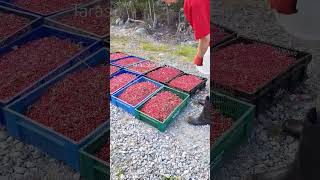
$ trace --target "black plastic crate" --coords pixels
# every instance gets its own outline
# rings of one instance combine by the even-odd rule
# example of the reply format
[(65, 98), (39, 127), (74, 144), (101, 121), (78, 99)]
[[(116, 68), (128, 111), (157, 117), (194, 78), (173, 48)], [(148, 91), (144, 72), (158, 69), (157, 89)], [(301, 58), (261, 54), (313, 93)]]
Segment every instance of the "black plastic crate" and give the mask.
[[(185, 73), (178, 75), (178, 76), (166, 83), (165, 84), (170, 87), (187, 93), (191, 96), (192, 96), (196, 94), (198, 90), (201, 90), (205, 88), (206, 86), (207, 78), (206, 78), (192, 74)], [(168, 84), (170, 83), (170, 82), (179, 77), (183, 76), (184, 75), (190, 75), (195, 76), (203, 80), (203, 81), (191, 90), (190, 91), (186, 91), (180, 88), (174, 87)]]
[[(219, 28), (219, 29), (223, 29), (222, 30), (229, 35), (226, 36), (218, 42), (214, 44), (212, 44), (212, 47), (216, 47), (217, 46), (224, 43), (237, 37), (237, 33), (234, 31), (224, 26), (218, 24), (212, 23), (211, 22), (211, 26), (215, 26)], [(213, 32), (212, 34), (211, 32), (211, 36), (214, 36)]]
[(312, 55), (309, 53), (296, 50), (264, 42), (257, 40), (250, 39), (245, 37), (240, 37), (224, 43), (218, 46), (213, 49), (214, 51), (218, 51), (232, 44), (241, 43), (249, 44), (252, 43), (259, 43), (271, 46), (278, 49), (283, 52), (289, 53), (291, 57), (295, 58), (295, 62), (291, 65), (284, 71), (280, 73), (271, 80), (267, 82), (262, 86), (258, 87), (254, 92), (250, 93), (235, 89), (221, 84), (217, 84), (212, 78), (211, 81), (211, 88), (215, 90), (240, 99), (248, 102), (252, 104), (256, 105), (256, 113), (257, 115), (262, 112), (269, 108), (273, 103), (275, 101), (275, 97), (280, 89), (289, 91), (293, 90), (307, 78), (307, 74), (306, 73), (308, 64), (312, 61)]
[[(145, 73), (145, 77), (149, 78), (163, 84), (165, 84), (172, 80), (173, 79), (184, 73), (184, 72), (179, 69), (176, 68), (171, 66), (165, 65), (158, 67), (150, 71), (146, 74)], [(173, 68), (181, 72), (176, 76), (169, 80), (165, 82), (161, 82), (157, 80), (150, 77), (148, 77), (148, 74), (157, 70), (161, 68), (163, 68), (164, 67), (168, 67)]]

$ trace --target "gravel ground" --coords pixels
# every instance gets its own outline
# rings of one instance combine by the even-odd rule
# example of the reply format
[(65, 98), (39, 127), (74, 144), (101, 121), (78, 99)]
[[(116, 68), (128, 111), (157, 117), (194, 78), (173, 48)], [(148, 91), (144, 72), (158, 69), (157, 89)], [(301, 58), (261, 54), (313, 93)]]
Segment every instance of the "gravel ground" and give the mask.
[(270, 110), (258, 117), (252, 137), (247, 145), (244, 145), (223, 167), (220, 174), (215, 175), (216, 179), (221, 180), (237, 180), (246, 174), (262, 172), (285, 166), (292, 162), (297, 150), (298, 141), (284, 134), (280, 131), (281, 125), (286, 119), (295, 119), (299, 120), (303, 119), (307, 110), (314, 105), (314, 100), (319, 91), (319, 87), (320, 78), (319, 74), (316, 70), (320, 68), (320, 49), (315, 47), (320, 47), (320, 42), (310, 42), (299, 40), (290, 36), (277, 24), (273, 15), (266, 5), (264, 0), (244, 0), (227, 7), (222, 5), (222, 0), (210, 1), (214, 3), (212, 11), (212, 20), (218, 23), (229, 27), (236, 31), (241, 35), (285, 46), (307, 51), (313, 54), (313, 60), (310, 65), (308, 71), (309, 79), (295, 91), (290, 93), (286, 92), (281, 92), (283, 98), (279, 98)]
[[(160, 132), (156, 129), (134, 118), (115, 106), (111, 106), (111, 179), (118, 177), (122, 179), (160, 179), (164, 176), (180, 177), (183, 179), (209, 179), (209, 126), (195, 127), (188, 124), (185, 120), (190, 115), (197, 115), (201, 112), (202, 107), (196, 104), (194, 100), (202, 99), (209, 94), (209, 83), (206, 88), (198, 93), (192, 100), (187, 107), (169, 127), (164, 134)], [(113, 43), (111, 37), (111, 44), (112, 51), (121, 51), (126, 52), (152, 60), (176, 67), (186, 72), (194, 74), (198, 74), (191, 62), (185, 62), (180, 60), (176, 57), (171, 57), (168, 53), (147, 52), (137, 48), (133, 49), (132, 47), (138, 47), (139, 45), (132, 31), (112, 27), (111, 32), (111, 36), (115, 34), (123, 36), (132, 37), (125, 43)]]

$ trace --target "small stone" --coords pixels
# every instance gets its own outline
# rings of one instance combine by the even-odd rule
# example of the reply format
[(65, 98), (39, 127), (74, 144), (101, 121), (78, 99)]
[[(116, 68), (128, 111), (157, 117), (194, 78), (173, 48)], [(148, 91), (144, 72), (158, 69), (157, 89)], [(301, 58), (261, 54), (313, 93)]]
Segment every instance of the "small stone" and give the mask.
[(14, 167), (14, 172), (20, 174), (24, 174), (26, 170), (26, 168), (20, 167)]
[(79, 180), (80, 178), (80, 174), (78, 173), (76, 173), (73, 175), (73, 179), (75, 180)]
[(25, 165), (27, 168), (31, 168), (35, 167), (35, 164), (31, 162), (26, 162)]

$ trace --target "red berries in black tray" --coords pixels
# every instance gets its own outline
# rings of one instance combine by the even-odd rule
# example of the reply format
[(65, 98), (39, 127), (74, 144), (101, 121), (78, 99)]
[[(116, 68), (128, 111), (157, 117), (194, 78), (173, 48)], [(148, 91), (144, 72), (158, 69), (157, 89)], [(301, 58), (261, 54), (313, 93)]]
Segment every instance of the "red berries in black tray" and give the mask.
[(119, 66), (124, 67), (134, 64), (141, 61), (142, 60), (136, 57), (128, 57), (130, 58), (125, 58), (114, 62), (114, 64)]
[(130, 86), (120, 94), (119, 99), (123, 100), (125, 102), (133, 106), (135, 106), (143, 100), (148, 96), (157, 90), (158, 88), (155, 84), (149, 81), (146, 81), (142, 82), (136, 83)]
[(189, 92), (195, 88), (197, 86), (204, 81), (204, 80), (196, 76), (192, 75), (183, 75), (176, 78), (169, 82), (169, 86), (179, 89)]
[(91, 2), (91, 0), (26, 0), (14, 0), (14, 4), (20, 7), (22, 7), (30, 11), (46, 15), (59, 11), (67, 9), (76, 7), (76, 5), (78, 5)]
[(72, 57), (77, 53), (81, 51), (82, 47), (79, 45), (67, 40), (60, 39), (56, 37), (47, 37), (29, 42), (10, 51), (10, 52), (0, 55), (0, 99), (5, 100), (10, 99), (29, 86), (39, 80), (51, 71), (68, 61)]
[(77, 142), (78, 142), (96, 129), (100, 125), (106, 121), (109, 113), (109, 103), (106, 94), (108, 87), (105, 77), (108, 75), (105, 70), (106, 66), (100, 66), (92, 69), (90, 68), (76, 71), (68, 75), (64, 79), (49, 87), (43, 95), (33, 104), (29, 107), (25, 114), (27, 116), (37, 122)]
[(96, 34), (100, 36), (104, 36), (109, 34), (108, 18), (109, 14), (109, 5), (106, 3), (109, 1), (104, 1), (100, 3), (99, 2), (96, 6), (89, 8), (80, 8), (73, 13), (74, 14), (69, 14), (59, 18), (58, 21), (61, 23), (66, 24), (70, 26), (85, 30), (85, 31)]
[(173, 93), (169, 91), (161, 91), (161, 92), (155, 95), (142, 106), (141, 111), (142, 112), (159, 121), (162, 122), (170, 115), (173, 111), (182, 101), (182, 99), (180, 97)]
[(153, 71), (149, 72), (146, 76), (152, 79), (160, 82), (165, 83), (171, 80), (176, 77), (182, 73), (183, 72), (175, 68), (167, 66), (163, 66), (165, 67), (162, 67)]
[(120, 52), (115, 52), (117, 53), (111, 53), (110, 56), (110, 61), (122, 58), (127, 57), (128, 57), (128, 55), (124, 53)]
[(140, 73), (145, 73), (156, 68), (157, 67), (159, 66), (155, 63), (151, 61), (143, 61), (143, 62), (135, 64), (127, 68), (127, 69)]
[(110, 156), (110, 145), (111, 144), (107, 143), (97, 152), (96, 156), (100, 159), (106, 161), (104, 162), (109, 162)]
[(295, 63), (295, 59), (291, 57), (289, 52), (280, 50), (271, 46), (260, 43), (252, 43), (248, 44), (242, 43), (235, 43), (218, 50), (212, 54), (213, 61), (214, 61), (211, 80), (212, 79), (215, 84), (224, 86), (248, 93), (254, 93), (260, 88), (264, 86), (283, 72), (287, 71), (290, 66)]
[(232, 119), (224, 117), (221, 113), (216, 110), (213, 110), (213, 125), (210, 126), (211, 130), (211, 134), (210, 138), (211, 144), (212, 144), (228, 130), (232, 127), (233, 123)]
[(226, 32), (225, 31), (224, 29), (219, 27), (215, 25), (214, 24), (211, 30), (211, 46), (212, 46), (218, 43), (228, 36), (230, 35), (232, 35)]
[(111, 78), (110, 83), (110, 93), (112, 94), (119, 90), (121, 88), (128, 84), (130, 82), (134, 80), (137, 76), (132, 74), (127, 73), (124, 73), (120, 74)]
[(0, 12), (1, 21), (0, 22), (0, 41), (8, 37), (13, 33), (17, 31), (26, 25), (30, 22), (30, 20), (24, 17), (19, 16), (14, 14), (11, 14)]

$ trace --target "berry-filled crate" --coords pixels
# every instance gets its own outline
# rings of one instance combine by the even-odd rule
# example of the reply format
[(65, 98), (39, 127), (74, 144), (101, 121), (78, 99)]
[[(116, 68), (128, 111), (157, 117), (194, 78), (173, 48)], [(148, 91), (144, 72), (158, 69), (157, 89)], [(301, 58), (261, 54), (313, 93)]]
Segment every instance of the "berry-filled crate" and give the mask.
[(175, 78), (184, 73), (184, 72), (174, 67), (169, 66), (167, 65), (163, 65), (151, 71), (144, 75), (147, 77), (156, 81), (164, 84)]
[(40, 26), (30, 31), (6, 46), (0, 49), (0, 76), (2, 77), (0, 80), (0, 124), (5, 125), (2, 115), (2, 107), (12, 102), (26, 93), (38, 87), (42, 84), (55, 77), (64, 71), (85, 58), (102, 46), (98, 39), (84, 36), (68, 32), (48, 26)]
[(130, 56), (116, 60), (114, 60), (110, 61), (110, 64), (116, 66), (123, 68), (125, 68), (138, 63), (141, 62), (145, 61), (145, 59), (139, 57), (133, 56)]
[(177, 90), (166, 86), (163, 86), (161, 90), (151, 96), (139, 105), (136, 109), (136, 118), (156, 128), (161, 132), (165, 132), (170, 123), (181, 113), (188, 104), (190, 100), (190, 96), (186, 93)]
[(56, 159), (64, 162), (76, 171), (80, 171), (80, 155), (79, 150), (98, 135), (109, 127), (108, 118), (109, 110), (108, 112), (109, 105), (106, 94), (108, 87), (106, 79), (107, 73), (104, 58), (109, 54), (103, 49), (87, 58), (84, 62), (80, 62), (63, 73), (34, 90), (13, 102), (4, 108), (4, 116), (7, 122), (7, 129), (9, 135), (27, 144), (31, 144)]
[(126, 69), (122, 69), (112, 75), (110, 78), (110, 95), (112, 95), (123, 88), (124, 87), (128, 84), (139, 78), (141, 75), (130, 71), (124, 70)]
[(114, 75), (116, 73), (122, 69), (123, 68), (117, 67), (119, 66), (110, 65), (110, 76)]
[(134, 72), (144, 75), (150, 72), (159, 67), (160, 67), (160, 65), (150, 60), (145, 60), (140, 62), (139, 62), (135, 64), (129, 66), (124, 69), (128, 69), (126, 70)]
[(130, 114), (136, 117), (136, 113), (135, 108), (136, 108), (149, 97), (160, 90), (163, 86), (162, 84), (152, 80), (145, 77), (141, 77), (126, 86), (111, 96), (111, 101), (114, 105), (123, 109)]
[(85, 5), (91, 3), (91, 0), (63, 0), (65, 1), (57, 0), (40, 0), (42, 1), (36, 0), (27, 0), (29, 1), (21, 0), (0, 0), (0, 5), (6, 6), (11, 8), (38, 15), (44, 17), (48, 17), (48, 16), (56, 14), (60, 12), (66, 11), (71, 9), (80, 8)]
[(233, 39), (237, 37), (237, 33), (226, 27), (218, 24), (212, 23), (211, 24), (211, 47), (215, 47), (225, 42)]
[(110, 63), (114, 61), (118, 61), (117, 60), (125, 58), (130, 56), (132, 56), (122, 52), (112, 52), (114, 53), (110, 53)]
[(229, 159), (234, 152), (239, 149), (242, 144), (248, 141), (248, 139), (251, 135), (253, 129), (253, 125), (255, 116), (255, 106), (250, 104), (243, 101), (238, 100), (229, 96), (221, 94), (217, 92), (211, 91), (211, 95), (210, 95), (215, 111), (219, 113), (219, 115), (213, 116), (213, 125), (211, 125), (210, 137), (211, 141), (210, 160), (210, 165), (211, 173), (212, 178), (218, 172), (224, 162)]
[[(110, 168), (109, 163), (110, 151), (109, 147), (110, 143), (109, 136), (110, 138), (110, 132), (111, 131), (107, 130), (102, 133), (102, 134), (98, 136), (82, 148), (81, 147), (80, 154), (80, 172), (81, 176), (87, 180), (105, 180), (109, 179), (110, 175)], [(103, 158), (101, 154), (102, 153), (104, 154)]]
[(108, 27), (109, 19), (109, 1), (98, 0), (84, 6), (80, 7), (53, 15), (45, 19), (45, 23), (49, 24), (49, 25), (70, 31), (99, 38), (102, 39), (106, 39), (109, 35), (109, 25)]
[(207, 78), (202, 77), (191, 74), (184, 73), (166, 83), (167, 86), (174, 88), (187, 93), (191, 95), (192, 96), (196, 94), (198, 90), (201, 90), (205, 88), (206, 86)]
[(36, 15), (31, 14), (26, 12), (19, 11), (14, 9), (3, 6), (0, 6), (0, 15), (1, 19), (0, 24), (0, 47), (4, 46), (15, 39), (21, 36), (26, 32), (39, 25), (41, 17)]
[(211, 81), (212, 81), (212, 87), (216, 90), (256, 105), (257, 110), (257, 114), (266, 110), (274, 101), (277, 93), (280, 89), (287, 90), (292, 90), (307, 78), (306, 72), (308, 65), (312, 59), (312, 55), (306, 52), (299, 51), (256, 40), (250, 39), (243, 37), (237, 37), (239, 38), (227, 42), (216, 47), (212, 56), (214, 63)]

